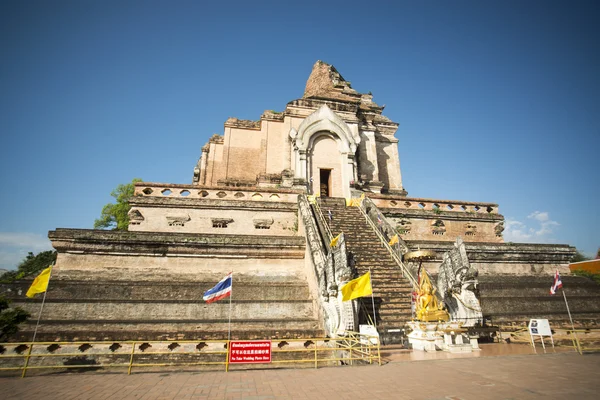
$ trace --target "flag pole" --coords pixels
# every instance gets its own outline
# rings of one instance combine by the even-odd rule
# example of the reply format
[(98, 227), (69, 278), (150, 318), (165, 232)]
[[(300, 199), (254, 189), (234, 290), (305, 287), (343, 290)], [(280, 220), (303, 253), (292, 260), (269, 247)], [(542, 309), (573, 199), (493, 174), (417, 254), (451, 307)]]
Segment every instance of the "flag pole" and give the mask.
[(30, 358), (30, 357), (35, 340), (36, 336), (44, 305), (49, 284), (52, 274), (53, 268), (51, 268), (49, 277), (48, 278), (48, 283), (47, 283), (39, 313), (38, 312), (38, 317), (34, 331), (33, 336), (28, 352), (24, 366), (23, 365), (22, 378), (25, 377)]
[[(562, 291), (565, 302), (569, 317), (572, 327), (573, 331), (575, 331), (574, 325), (573, 322), (570, 311), (567, 300), (564, 288), (563, 287), (563, 291)], [(574, 334), (576, 333), (574, 332), (573, 332)]]
[[(233, 286), (233, 274), (231, 274), (231, 281), (232, 279), (231, 286), (231, 292), (229, 298), (230, 298), (229, 305), (229, 314), (228, 333), (228, 344), (229, 342), (231, 337), (231, 320), (232, 306)], [(229, 343), (228, 345), (229, 348)]]
[(231, 334), (231, 318), (232, 306), (233, 284), (233, 275), (231, 271), (231, 288), (229, 298), (229, 312), (228, 333), (227, 345), (226, 366), (226, 372), (230, 371), (229, 370), (229, 363), (231, 352), (231, 340), (230, 342)]
[(46, 296), (48, 289), (49, 283), (52, 276), (53, 268), (50, 270), (50, 274), (48, 278), (48, 284), (45, 291), (44, 290), (44, 294), (38, 317), (34, 331), (33, 337), (32, 340), (32, 345), (34, 341), (35, 342), (37, 331), (41, 317), (43, 308), (45, 303)]
[(373, 321), (376, 331), (377, 329), (376, 318), (375, 307), (373, 291), (372, 280), (371, 272), (371, 268), (369, 268), (369, 281), (371, 288), (372, 307), (373, 309)]

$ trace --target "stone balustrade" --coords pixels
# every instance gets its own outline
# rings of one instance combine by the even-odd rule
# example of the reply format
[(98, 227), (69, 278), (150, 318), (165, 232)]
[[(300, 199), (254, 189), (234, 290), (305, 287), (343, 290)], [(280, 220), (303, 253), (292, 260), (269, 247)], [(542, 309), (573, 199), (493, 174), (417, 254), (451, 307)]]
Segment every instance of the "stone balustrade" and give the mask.
[(498, 214), (498, 205), (494, 203), (474, 202), (446, 200), (442, 200), (418, 198), (390, 198), (387, 196), (368, 196), (378, 208), (395, 208), (400, 209), (423, 210), (438, 212), (458, 212), (484, 214)]
[(190, 199), (202, 199), (252, 201), (271, 201), (291, 203), (296, 203), (298, 194), (302, 193), (302, 191), (296, 190), (272, 188), (243, 188), (221, 187), (206, 187), (194, 185), (166, 184), (146, 182), (141, 182), (135, 184), (135, 196)]

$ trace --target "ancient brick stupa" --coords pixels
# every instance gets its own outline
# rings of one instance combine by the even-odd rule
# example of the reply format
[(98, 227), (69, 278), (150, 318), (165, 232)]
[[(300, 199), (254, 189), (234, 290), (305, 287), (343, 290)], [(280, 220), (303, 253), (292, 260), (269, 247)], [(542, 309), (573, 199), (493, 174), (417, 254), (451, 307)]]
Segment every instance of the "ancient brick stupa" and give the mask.
[[(40, 340), (71, 339), (103, 340), (226, 337), (229, 303), (203, 304), (202, 292), (233, 270), (232, 338), (281, 338), (335, 335), (366, 320), (373, 310), (363, 313), (357, 301), (338, 304), (339, 285), (371, 268), (379, 333), (391, 340), (398, 337), (411, 317), (411, 294), (414, 284), (402, 268), (402, 253), (418, 249), (435, 251), (439, 256), (423, 264), (434, 276), (444, 254), (460, 236), (464, 240), (471, 265), (479, 270), (483, 315), (507, 326), (527, 320), (533, 309), (561, 319), (536, 293), (546, 292), (556, 268), (565, 274), (575, 248), (565, 245), (503, 243), (503, 217), (493, 203), (409, 197), (402, 183), (397, 135), (398, 124), (387, 118), (371, 94), (357, 93), (334, 67), (318, 60), (309, 76), (303, 97), (290, 101), (281, 112), (266, 111), (255, 121), (232, 118), (225, 121), (223, 135), (214, 135), (203, 147), (191, 184), (137, 182), (128, 232), (72, 229), (57, 229), (48, 235), (59, 254), (38, 334)], [(536, 299), (513, 306), (512, 289), (525, 285)], [(573, 299), (574, 315), (593, 317), (585, 304)], [(38, 305), (26, 301), (22, 295), (12, 295), (15, 303), (36, 313)], [(385, 243), (396, 232), (400, 236), (394, 257)], [(343, 230), (343, 246), (329, 247), (329, 239)], [(362, 207), (345, 207), (346, 199), (362, 197)], [(314, 205), (307, 201), (307, 195), (321, 198)]]

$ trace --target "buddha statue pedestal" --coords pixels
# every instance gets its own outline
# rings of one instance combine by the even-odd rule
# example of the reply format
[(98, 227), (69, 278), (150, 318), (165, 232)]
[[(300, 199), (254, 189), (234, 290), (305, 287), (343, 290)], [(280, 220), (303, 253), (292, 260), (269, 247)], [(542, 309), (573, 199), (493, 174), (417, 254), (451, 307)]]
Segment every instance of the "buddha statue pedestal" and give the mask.
[(468, 334), (467, 330), (462, 327), (462, 322), (448, 322), (442, 321), (434, 322), (412, 321), (407, 324), (413, 330), (408, 334), (408, 338), (413, 350), (428, 351), (435, 351), (440, 350), (447, 351), (451, 353), (466, 353), (475, 350), (480, 350), (476, 338), (471, 338)]
[(411, 344), (413, 350), (430, 351), (442, 350), (444, 345), (443, 331), (440, 330), (437, 322), (410, 321), (408, 324), (412, 331), (408, 336), (409, 343)]

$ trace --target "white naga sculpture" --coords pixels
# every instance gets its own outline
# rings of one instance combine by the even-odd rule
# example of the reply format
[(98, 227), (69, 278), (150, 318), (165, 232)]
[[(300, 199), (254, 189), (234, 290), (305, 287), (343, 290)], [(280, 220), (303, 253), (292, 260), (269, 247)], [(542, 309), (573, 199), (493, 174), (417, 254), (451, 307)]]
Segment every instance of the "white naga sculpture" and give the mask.
[(353, 257), (347, 253), (343, 234), (340, 238), (336, 246), (328, 250), (321, 240), (316, 222), (312, 215), (311, 208), (306, 196), (299, 195), (299, 214), (303, 219), (308, 245), (313, 263), (318, 287), (318, 301), (323, 312), (325, 330), (330, 337), (344, 336), (347, 331), (356, 331), (358, 318), (357, 301), (343, 301), (338, 289), (356, 275)]
[(444, 254), (442, 263), (439, 268), (439, 272), (437, 280), (437, 288), (438, 292), (446, 306), (452, 321), (462, 322), (464, 327), (470, 327), (481, 324), (483, 318), (480, 304), (475, 294), (478, 283), (477, 277), (478, 273), (477, 269), (471, 267), (466, 252), (465, 246), (461, 238), (458, 238), (452, 250)]

